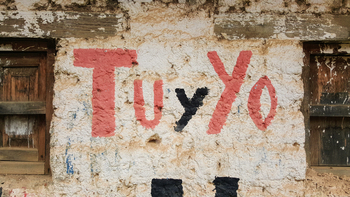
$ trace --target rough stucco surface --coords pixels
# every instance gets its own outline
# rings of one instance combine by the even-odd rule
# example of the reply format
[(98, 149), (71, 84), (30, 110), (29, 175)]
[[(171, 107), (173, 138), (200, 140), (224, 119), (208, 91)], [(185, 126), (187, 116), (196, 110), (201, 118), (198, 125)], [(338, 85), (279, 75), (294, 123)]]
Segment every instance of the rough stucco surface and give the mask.
[[(316, 196), (325, 195), (329, 191), (325, 186), (322, 191), (314, 192), (314, 185), (317, 181), (306, 180), (306, 164), (304, 118), (300, 110), (304, 92), (301, 77), (304, 53), (301, 43), (297, 38), (286, 40), (237, 40), (231, 41), (217, 38), (214, 33), (214, 17), (212, 8), (200, 7), (204, 2), (191, 2), (168, 5), (156, 2), (145, 5), (137, 2), (120, 2), (119, 6), (128, 13), (127, 22), (129, 29), (122, 29), (113, 36), (82, 39), (73, 37), (60, 39), (55, 63), (54, 106), (54, 114), (51, 126), (51, 162), (52, 178), (36, 176), (0, 176), (0, 181), (4, 196), (150, 196), (152, 178), (182, 179), (184, 196), (215, 196), (213, 181), (216, 177), (232, 177), (239, 178), (238, 196)], [(91, 137), (92, 125), (92, 99), (93, 69), (74, 66), (74, 49), (116, 49), (118, 48), (136, 50), (138, 63), (129, 68), (115, 68), (115, 136), (101, 138)], [(207, 135), (208, 126), (216, 106), (225, 87), (206, 55), (210, 51), (216, 51), (224, 65), (227, 73), (231, 75), (239, 54), (242, 50), (253, 52), (244, 80), (220, 133), (213, 135)], [(290, 2), (287, 7), (284, 1), (252, 1), (249, 6), (242, 1), (219, 1), (217, 12), (224, 13), (230, 10), (238, 14), (244, 9), (235, 9), (244, 6), (245, 12), (258, 13), (267, 11), (271, 13), (292, 12), (331, 13), (334, 5), (326, 2), (314, 1), (304, 3)], [(263, 76), (268, 76), (276, 92), (277, 103), (276, 115), (265, 131), (259, 130), (249, 115), (248, 108), (248, 100), (252, 87)], [(153, 129), (146, 129), (136, 119), (134, 107), (134, 80), (143, 80), (143, 91), (147, 120), (153, 120), (153, 83), (157, 80), (163, 80), (163, 100), (162, 117), (159, 124)], [(174, 127), (185, 111), (176, 95), (175, 88), (183, 88), (188, 98), (191, 98), (198, 88), (209, 88), (208, 94), (203, 100), (203, 104), (181, 132), (175, 132)], [(3, 9), (15, 9), (27, 11), (35, 9), (58, 10), (72, 9), (68, 4), (73, 3), (85, 5), (83, 1), (36, 1), (36, 5), (30, 5), (24, 1), (0, 1)], [(264, 118), (269, 114), (271, 103), (268, 90), (264, 87), (261, 99), (261, 113)], [(105, 1), (94, 1), (95, 4), (87, 6), (93, 11), (113, 12)], [(337, 7), (339, 12), (345, 12), (350, 6), (346, 0)], [(321, 178), (315, 173), (307, 173), (308, 177)], [(33, 184), (23, 184), (30, 179)], [(35, 36), (31, 30), (27, 36)]]
[[(266, 195), (302, 195), (306, 164), (305, 158), (303, 117), (299, 109), (302, 96), (302, 83), (300, 79), (303, 55), (299, 42), (271, 41), (249, 41), (219, 42), (204, 38), (178, 40), (129, 42), (118, 39), (112, 39), (95, 42), (75, 39), (62, 40), (55, 67), (55, 97), (54, 102), (55, 112), (52, 126), (51, 151), (51, 164), (57, 194), (71, 195), (118, 194), (122, 196), (150, 196), (151, 178), (171, 178), (182, 179), (185, 196), (214, 196), (212, 181), (217, 176), (227, 176), (240, 178), (239, 194), (250, 196), (266, 191)], [(91, 138), (91, 117), (92, 69), (73, 67), (73, 49), (78, 48), (111, 48), (117, 47), (137, 50), (139, 65), (130, 68), (116, 68), (116, 93), (115, 97), (116, 135), (108, 138)], [(244, 81), (220, 134), (214, 135), (206, 134), (211, 116), (224, 87), (206, 56), (208, 51), (217, 51), (229, 74), (232, 70), (240, 50), (251, 50), (253, 54)], [(259, 78), (266, 75), (269, 77), (275, 87), (278, 100), (277, 115), (265, 132), (258, 129), (249, 116), (247, 106), (249, 91)], [(158, 126), (154, 129), (145, 129), (136, 120), (133, 105), (133, 82), (137, 79), (142, 79), (147, 119), (153, 119), (153, 81), (163, 79), (164, 100), (163, 115)], [(209, 95), (204, 99), (203, 104), (181, 133), (174, 132), (173, 127), (184, 111), (175, 94), (175, 88), (184, 88), (189, 98), (199, 87), (208, 87)], [(264, 89), (261, 101), (263, 114), (268, 115), (270, 102), (268, 92)], [(155, 135), (159, 136), (159, 143), (148, 142)], [(67, 167), (67, 157), (72, 168), (72, 172)]]

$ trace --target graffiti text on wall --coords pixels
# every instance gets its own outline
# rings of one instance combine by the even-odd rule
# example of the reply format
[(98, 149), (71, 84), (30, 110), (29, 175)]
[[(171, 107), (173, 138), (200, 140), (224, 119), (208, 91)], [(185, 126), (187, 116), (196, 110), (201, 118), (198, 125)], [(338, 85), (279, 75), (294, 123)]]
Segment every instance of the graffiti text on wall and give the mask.
[[(92, 108), (93, 106), (92, 133), (92, 137), (108, 137), (114, 135), (115, 125), (115, 113), (114, 109), (115, 105), (114, 101), (115, 97), (115, 67), (125, 67), (130, 68), (133, 64), (137, 64), (137, 55), (135, 50), (128, 50), (118, 49), (114, 50), (100, 49), (75, 49), (74, 54), (75, 58), (74, 65), (79, 67), (94, 68), (93, 75)], [(219, 77), (226, 86), (217, 104), (209, 124), (207, 134), (216, 134), (220, 133), (233, 104), (244, 80), (249, 63), (252, 56), (252, 51), (241, 51), (237, 59), (236, 65), (233, 70), (232, 76), (228, 75), (220, 58), (215, 50), (207, 53), (207, 55), (210, 61)], [(277, 103), (277, 99), (275, 89), (267, 76), (264, 76), (253, 86), (250, 92), (248, 103), (249, 114), (253, 121), (260, 130), (265, 130), (270, 124), (276, 113)], [(147, 120), (145, 114), (144, 101), (142, 89), (142, 80), (134, 80), (134, 103), (135, 115), (138, 121), (146, 128), (150, 128), (154, 129), (160, 122), (162, 116), (163, 100), (163, 80), (158, 80), (154, 82), (154, 120)], [(192, 99), (188, 99), (183, 89), (176, 89), (177, 96), (185, 111), (180, 120), (176, 122), (175, 131), (182, 131), (192, 117), (203, 104), (203, 100), (208, 93), (208, 88), (198, 88)], [(260, 110), (261, 107), (260, 98), (262, 94), (262, 89), (266, 86), (270, 95), (271, 107), (268, 116), (263, 120)]]

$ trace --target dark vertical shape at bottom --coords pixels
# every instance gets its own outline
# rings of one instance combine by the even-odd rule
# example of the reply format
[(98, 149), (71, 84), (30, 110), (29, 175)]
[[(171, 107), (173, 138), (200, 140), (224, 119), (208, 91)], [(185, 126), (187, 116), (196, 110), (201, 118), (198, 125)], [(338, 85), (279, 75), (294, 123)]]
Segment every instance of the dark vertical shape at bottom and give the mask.
[(212, 182), (214, 183), (216, 192), (215, 197), (237, 197), (238, 184), (239, 178), (223, 177), (216, 177), (214, 181)]
[(2, 196), (2, 187), (0, 187), (0, 197)]
[(182, 179), (152, 179), (151, 193), (152, 197), (182, 197), (183, 195)]

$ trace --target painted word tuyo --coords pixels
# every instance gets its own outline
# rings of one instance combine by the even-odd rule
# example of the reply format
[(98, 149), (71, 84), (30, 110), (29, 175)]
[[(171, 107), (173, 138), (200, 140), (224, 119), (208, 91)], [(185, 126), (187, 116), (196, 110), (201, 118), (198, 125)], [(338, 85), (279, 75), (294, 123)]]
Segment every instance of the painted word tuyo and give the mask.
[[(93, 73), (92, 108), (93, 106), (92, 129), (92, 137), (106, 137), (113, 136), (115, 128), (115, 89), (115, 67), (125, 67), (130, 68), (133, 64), (137, 64), (137, 55), (135, 50), (111, 49), (75, 49), (74, 54), (75, 58), (74, 65), (78, 67), (90, 68), (94, 68)], [(246, 75), (246, 72), (252, 55), (252, 51), (241, 51), (237, 59), (237, 61), (231, 76), (227, 74), (223, 64), (216, 51), (212, 51), (207, 54), (210, 61), (219, 77), (226, 86), (217, 104), (209, 124), (209, 128), (206, 134), (219, 134), (226, 121), (227, 116), (231, 109), (233, 103)], [(248, 101), (248, 108), (249, 114), (256, 126), (261, 130), (265, 130), (270, 124), (276, 114), (277, 100), (275, 89), (267, 76), (263, 76), (251, 89)], [(163, 80), (158, 80), (154, 82), (154, 120), (147, 120), (145, 115), (144, 100), (142, 88), (142, 80), (134, 80), (134, 102), (135, 116), (142, 126), (154, 129), (160, 122), (162, 116), (163, 100)], [(174, 130), (178, 132), (182, 131), (192, 117), (203, 104), (203, 100), (208, 93), (208, 88), (198, 88), (192, 99), (189, 99), (186, 95), (184, 90), (177, 88), (175, 91), (179, 100), (185, 111), (179, 121), (177, 121)], [(262, 94), (262, 89), (266, 86), (270, 96), (271, 104), (270, 111), (267, 117), (263, 120), (261, 113), (259, 112), (261, 107), (260, 98)]]

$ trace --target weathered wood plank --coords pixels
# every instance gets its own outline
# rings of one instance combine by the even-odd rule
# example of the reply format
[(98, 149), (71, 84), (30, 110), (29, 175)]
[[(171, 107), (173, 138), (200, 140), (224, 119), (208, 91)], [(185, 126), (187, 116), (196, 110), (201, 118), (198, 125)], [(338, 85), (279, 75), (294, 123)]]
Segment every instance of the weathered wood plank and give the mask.
[(350, 104), (349, 99), (350, 86), (348, 82), (348, 79), (350, 75), (350, 67), (347, 66), (350, 61), (350, 56), (336, 56), (322, 55), (320, 56), (312, 56), (311, 58), (312, 62), (310, 62), (311, 76), (310, 74), (311, 96), (311, 100), (310, 104), (323, 104), (327, 105), (340, 104)]
[(20, 162), (4, 161), (0, 161), (0, 174), (44, 174), (44, 162)]
[(316, 148), (314, 148), (314, 141), (319, 142), (313, 139), (313, 133), (311, 128), (311, 124), (309, 116), (309, 110), (310, 90), (310, 81), (309, 83), (310, 75), (310, 53), (319, 51), (319, 48), (315, 47), (315, 46), (314, 42), (310, 43), (305, 43), (304, 41), (303, 46), (303, 50), (305, 55), (304, 58), (304, 65), (302, 69), (302, 80), (304, 81), (303, 85), (304, 89), (304, 98), (302, 102), (301, 109), (300, 109), (304, 116), (305, 134), (305, 144), (306, 160), (308, 164), (313, 164), (317, 165), (318, 163), (318, 155), (316, 155), (318, 153)]
[(331, 173), (337, 176), (349, 176), (350, 174), (350, 167), (325, 167), (315, 166), (311, 166), (312, 169), (319, 173)]
[(28, 102), (0, 102), (0, 114), (2, 115), (21, 114), (45, 114), (46, 110), (46, 102), (26, 101)]
[(47, 43), (45, 41), (37, 39), (29, 39), (31, 40), (25, 39), (16, 39), (0, 38), (0, 51), (41, 51), (45, 52), (48, 50)]
[[(315, 120), (311, 121), (310, 122), (310, 135), (309, 142), (311, 146), (309, 147), (309, 151), (308, 151), (311, 155), (310, 160), (310, 164), (313, 165), (319, 165), (320, 155), (320, 134), (319, 121)], [(317, 116), (316, 118), (318, 118)]]
[(350, 36), (350, 15), (337, 15), (325, 14), (320, 16), (316, 16), (311, 14), (296, 14), (280, 15), (258, 14), (225, 14), (215, 16), (214, 23), (214, 32), (216, 35), (229, 40), (244, 39), (288, 39), (311, 40), (347, 40)]
[(101, 37), (115, 36), (119, 32), (126, 30), (127, 26), (126, 19), (123, 14), (86, 13), (80, 12), (62, 12), (40, 11), (7, 11), (5, 12), (0, 12), (0, 35), (3, 37), (40, 37), (63, 38), (73, 37), (80, 38), (89, 38), (98, 36)]
[(315, 116), (332, 117), (350, 117), (350, 105), (310, 105), (309, 110), (310, 116)]
[(350, 138), (350, 117), (310, 117), (310, 145), (309, 151), (312, 155), (310, 162), (309, 161), (310, 165), (333, 166), (350, 166), (349, 157), (350, 150), (350, 146), (348, 142)]
[(47, 62), (46, 79), (46, 104), (47, 102), (46, 109), (46, 113), (45, 118), (46, 116), (46, 122), (45, 127), (46, 125), (45, 134), (45, 174), (49, 174), (50, 172), (50, 126), (52, 118), (53, 112), (53, 95), (54, 75), (54, 69), (53, 65), (55, 61), (55, 43), (53, 42), (48, 42)]
[(10, 147), (2, 147), (4, 148), (0, 148), (0, 160), (5, 161), (38, 161), (38, 150), (33, 148), (28, 148)]
[(4, 118), (0, 118), (0, 147), (3, 147), (5, 143), (4, 142), (5, 139), (3, 139), (7, 137), (4, 137), (5, 133)]
[(36, 141), (38, 143), (36, 143), (38, 150), (39, 161), (45, 161), (45, 142), (45, 132), (46, 128), (45, 126), (46, 122), (45, 117), (44, 115), (36, 115), (38, 116), (36, 124), (37, 124), (37, 128), (36, 128), (38, 133)]
[(348, 41), (334, 41), (330, 42), (304, 42), (304, 46), (308, 47), (310, 49), (309, 52), (310, 55), (319, 55), (336, 56), (340, 56), (338, 55), (345, 56), (349, 56), (350, 54), (350, 42)]
[[(347, 40), (350, 36), (350, 15), (339, 15), (325, 14), (320, 16), (316, 16), (312, 14), (296, 14), (280, 15), (258, 14), (226, 14), (216, 15), (214, 21), (214, 33), (218, 36), (231, 40), (240, 39), (289, 39), (312, 40)], [(128, 29), (127, 17), (122, 14), (87, 13), (77, 12), (60, 12), (38, 11), (8, 11), (6, 12), (0, 12), (0, 22), (1, 28), (0, 35), (3, 37), (40, 37), (63, 38), (71, 37), (82, 38), (115, 36), (119, 33)]]
[(330, 166), (334, 165), (339, 166), (350, 166), (349, 159), (349, 151), (350, 149), (347, 142), (350, 138), (349, 131), (349, 127), (344, 127), (343, 129), (339, 123), (339, 126), (329, 126), (325, 128), (324, 129), (321, 133), (321, 143), (322, 141), (321, 150), (321, 159), (319, 163), (319, 165), (325, 165)]
[(0, 55), (0, 66), (2, 67), (21, 66), (25, 67), (30, 66), (39, 66), (41, 53), (35, 52), (11, 52), (13, 53), (5, 52), (1, 52)]

